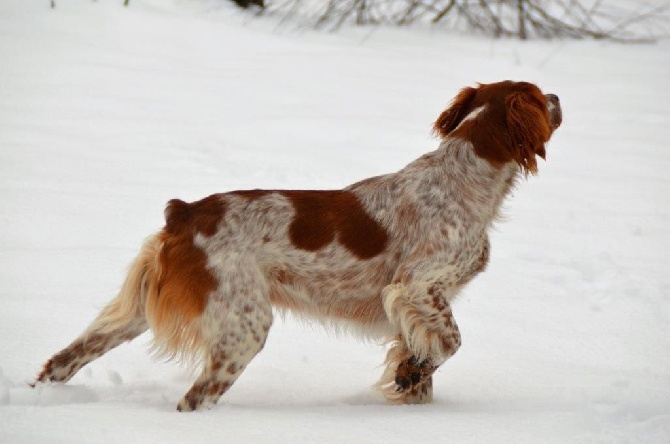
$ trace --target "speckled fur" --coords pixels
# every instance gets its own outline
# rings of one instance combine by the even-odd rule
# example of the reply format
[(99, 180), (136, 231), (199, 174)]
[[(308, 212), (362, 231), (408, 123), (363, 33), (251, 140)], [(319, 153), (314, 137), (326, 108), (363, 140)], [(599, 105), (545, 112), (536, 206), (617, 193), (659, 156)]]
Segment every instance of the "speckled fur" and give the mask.
[[(488, 264), (490, 246), (487, 234), (514, 182), (532, 161), (526, 152), (519, 160), (474, 144), (463, 135), (495, 116), (493, 109), (476, 101), (476, 89), (464, 90), (451, 109), (444, 112), (437, 128), (445, 133), (438, 149), (417, 159), (396, 173), (367, 179), (339, 191), (276, 191), (254, 190), (214, 195), (192, 204), (172, 200), (166, 211), (166, 228), (147, 241), (117, 299), (112, 302), (81, 337), (46, 363), (37, 381), (67, 381), (85, 364), (150, 327), (154, 333), (157, 350), (171, 356), (195, 357), (203, 367), (198, 379), (177, 406), (180, 411), (192, 411), (214, 403), (229, 389), (256, 354), (263, 348), (273, 320), (273, 307), (373, 338), (385, 339), (389, 344), (386, 368), (377, 386), (388, 400), (395, 403), (423, 403), (432, 401), (433, 372), (458, 350), (462, 341), (450, 304), (464, 286)], [(534, 112), (547, 128), (537, 155), (544, 155), (544, 143), (561, 120), (557, 99), (550, 109), (544, 105)], [(479, 87), (487, 98), (497, 91), (521, 89), (510, 82)], [(541, 94), (532, 84), (531, 94)]]

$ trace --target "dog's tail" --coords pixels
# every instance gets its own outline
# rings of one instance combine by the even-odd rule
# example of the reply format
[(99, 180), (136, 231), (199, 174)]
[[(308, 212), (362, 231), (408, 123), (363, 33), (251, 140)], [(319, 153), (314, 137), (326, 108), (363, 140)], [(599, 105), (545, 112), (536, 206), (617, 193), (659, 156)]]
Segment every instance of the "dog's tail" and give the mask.
[(108, 334), (113, 332), (126, 330), (132, 324), (144, 324), (146, 331), (147, 321), (145, 307), (150, 293), (157, 291), (161, 273), (160, 256), (162, 245), (160, 234), (156, 234), (146, 240), (139, 253), (130, 266), (127, 276), (118, 294), (100, 313), (84, 333), (91, 333)]
[(184, 256), (182, 239), (166, 228), (146, 241), (130, 268), (126, 279), (117, 297), (106, 306), (89, 328), (104, 333), (122, 330), (135, 323), (150, 327), (154, 335), (152, 347), (154, 354), (170, 359), (175, 358), (194, 364), (202, 358), (203, 347), (202, 328), (200, 316), (206, 304), (206, 290), (202, 291), (197, 284), (201, 274), (208, 271), (196, 269), (191, 262), (193, 250)]

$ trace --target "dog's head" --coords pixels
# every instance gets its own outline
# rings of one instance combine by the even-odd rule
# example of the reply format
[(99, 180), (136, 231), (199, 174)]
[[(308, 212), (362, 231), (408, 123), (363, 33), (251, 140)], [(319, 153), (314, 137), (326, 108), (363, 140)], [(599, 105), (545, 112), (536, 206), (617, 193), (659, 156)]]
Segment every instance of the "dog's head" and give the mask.
[(562, 112), (558, 97), (553, 94), (543, 94), (536, 85), (526, 82), (503, 81), (498, 83), (480, 84), (475, 88), (469, 87), (462, 89), (449, 106), (438, 118), (434, 125), (434, 131), (442, 137), (457, 137), (471, 142), (477, 154), (495, 165), (499, 165), (512, 161), (516, 162), (524, 172), (537, 173), (536, 155), (545, 158), (545, 145), (554, 131), (562, 122)]

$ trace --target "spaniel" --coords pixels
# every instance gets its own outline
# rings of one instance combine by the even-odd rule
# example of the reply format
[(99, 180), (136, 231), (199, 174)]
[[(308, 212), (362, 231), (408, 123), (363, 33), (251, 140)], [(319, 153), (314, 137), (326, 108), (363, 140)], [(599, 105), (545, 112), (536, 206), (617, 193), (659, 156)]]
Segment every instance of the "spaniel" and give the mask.
[(395, 173), (369, 178), (337, 191), (253, 190), (215, 194), (192, 203), (172, 199), (165, 209), (165, 227), (145, 242), (118, 294), (78, 338), (46, 362), (35, 383), (50, 381), (67, 382), (84, 366), (113, 348), (152, 328), (155, 350), (170, 357), (193, 359), (202, 365), (201, 374), (176, 407), (181, 411), (192, 411), (218, 402), (264, 345), (273, 320), (273, 309), (294, 313), (329, 324), (344, 324), (369, 337), (385, 338), (389, 343), (385, 372), (376, 387), (393, 403), (426, 403), (432, 400), (432, 373), (458, 350), (462, 340), (450, 304), (464, 286), (487, 266), (490, 246), (487, 234), (507, 194), (520, 176), (537, 173), (537, 156), (545, 158), (545, 144), (563, 119), (557, 95), (543, 93), (533, 83), (505, 81), (463, 89), (435, 122), (434, 129), (441, 139), (438, 149), (419, 158)]

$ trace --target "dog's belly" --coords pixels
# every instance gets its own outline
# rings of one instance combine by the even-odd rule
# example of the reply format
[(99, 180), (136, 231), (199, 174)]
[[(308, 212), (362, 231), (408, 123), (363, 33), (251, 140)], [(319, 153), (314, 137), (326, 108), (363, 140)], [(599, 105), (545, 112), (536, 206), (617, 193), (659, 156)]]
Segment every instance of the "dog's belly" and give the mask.
[(301, 267), (279, 266), (271, 267), (268, 272), (271, 303), (278, 309), (291, 311), (299, 316), (327, 324), (342, 322), (369, 336), (381, 336), (390, 334), (391, 327), (383, 307), (381, 291), (390, 281), (393, 273), (391, 269), (383, 265), (383, 260), (361, 261), (355, 264), (331, 268), (315, 266)]

